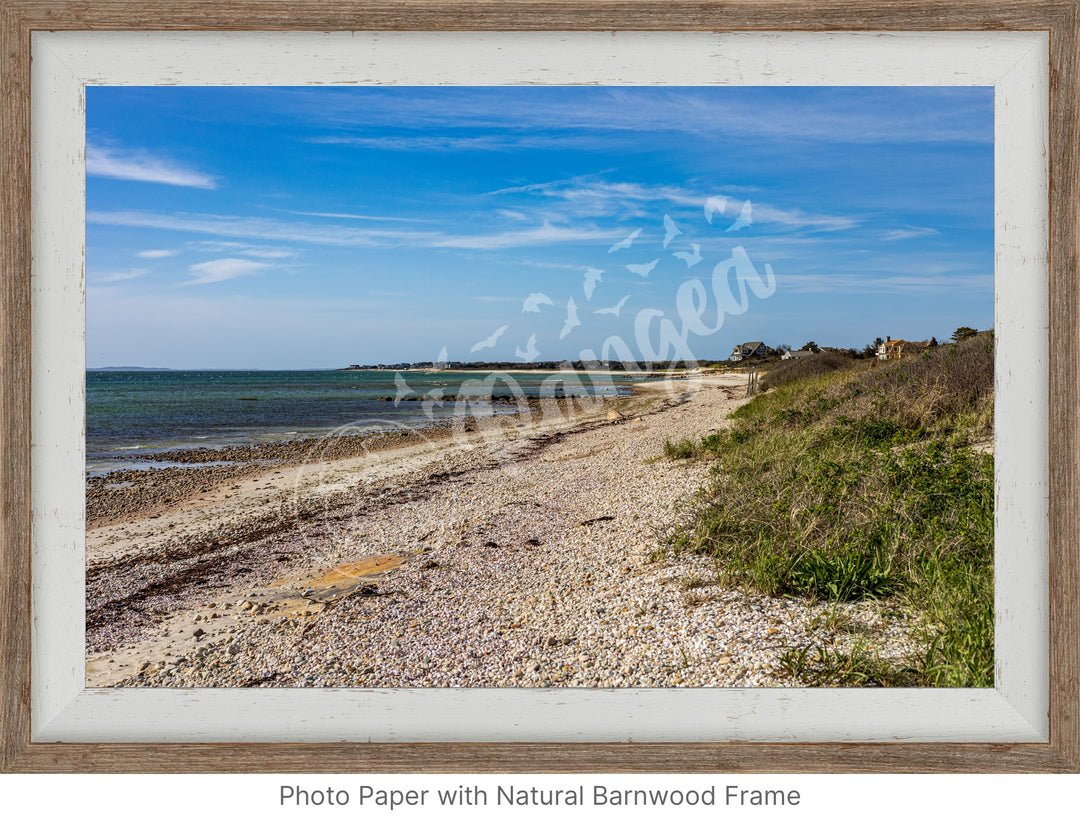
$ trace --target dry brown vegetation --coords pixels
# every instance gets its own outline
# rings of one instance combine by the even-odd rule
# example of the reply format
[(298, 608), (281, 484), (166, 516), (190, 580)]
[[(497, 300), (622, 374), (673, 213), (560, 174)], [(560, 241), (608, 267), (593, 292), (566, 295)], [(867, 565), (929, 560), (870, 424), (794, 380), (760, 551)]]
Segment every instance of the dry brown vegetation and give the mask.
[[(899, 433), (945, 434), (968, 440), (977, 439), (992, 431), (994, 351), (992, 331), (957, 343), (939, 346), (914, 356), (887, 362), (852, 361), (831, 353), (797, 361), (810, 364), (782, 374), (777, 368), (766, 377), (775, 399), (758, 398), (738, 412), (742, 419), (755, 419), (758, 410), (771, 409), (773, 425), (786, 421), (791, 425), (860, 423), (891, 424)], [(828, 374), (837, 375), (815, 387), (799, 381)]]
[(782, 361), (768, 370), (762, 380), (762, 389), (767, 390), (785, 385), (795, 381), (851, 368), (856, 362), (845, 355), (824, 351), (806, 357)]

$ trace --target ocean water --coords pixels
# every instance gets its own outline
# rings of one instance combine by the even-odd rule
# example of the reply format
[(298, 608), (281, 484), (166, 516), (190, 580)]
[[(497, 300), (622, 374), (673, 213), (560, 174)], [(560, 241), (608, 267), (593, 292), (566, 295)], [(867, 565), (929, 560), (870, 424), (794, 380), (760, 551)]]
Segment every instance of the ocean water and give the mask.
[[(454, 414), (454, 405), (432, 406), (434, 398), (459, 394), (551, 396), (559, 392), (611, 396), (623, 393), (630, 380), (608, 375), (521, 373), (350, 371), (88, 371), (86, 375), (86, 432), (87, 466), (90, 474), (114, 468), (148, 465), (125, 463), (124, 458), (177, 448), (214, 447), (315, 436), (337, 430), (389, 430), (430, 425), (432, 414), (440, 419)], [(508, 408), (498, 403), (471, 408), (472, 415), (495, 414)], [(425, 398), (421, 401), (394, 401), (402, 396)]]

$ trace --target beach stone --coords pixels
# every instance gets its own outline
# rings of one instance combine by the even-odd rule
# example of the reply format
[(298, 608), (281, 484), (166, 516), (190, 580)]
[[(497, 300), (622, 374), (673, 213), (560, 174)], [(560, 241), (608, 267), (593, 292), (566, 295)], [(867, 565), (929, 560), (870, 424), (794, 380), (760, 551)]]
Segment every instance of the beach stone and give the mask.
[(626, 418), (619, 411), (609, 411), (606, 418), (610, 421), (620, 421)]

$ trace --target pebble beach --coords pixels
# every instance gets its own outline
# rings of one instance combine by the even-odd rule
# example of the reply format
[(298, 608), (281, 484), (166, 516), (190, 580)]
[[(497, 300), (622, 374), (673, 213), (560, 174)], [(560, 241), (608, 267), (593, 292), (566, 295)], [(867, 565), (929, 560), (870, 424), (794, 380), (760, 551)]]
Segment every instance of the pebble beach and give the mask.
[(87, 578), (87, 684), (93, 686), (225, 687), (760, 687), (794, 685), (779, 657), (792, 648), (858, 645), (888, 659), (912, 654), (911, 618), (883, 602), (847, 605), (845, 625), (828, 623), (828, 608), (807, 601), (764, 596), (726, 587), (711, 558), (674, 555), (664, 541), (692, 511), (711, 474), (708, 464), (664, 459), (663, 444), (727, 428), (727, 415), (744, 401), (745, 376), (719, 375), (653, 383), (630, 397), (553, 403), (478, 422), (444, 423), (400, 438), (370, 437), (345, 447), (331, 438), (214, 466), (88, 485)]

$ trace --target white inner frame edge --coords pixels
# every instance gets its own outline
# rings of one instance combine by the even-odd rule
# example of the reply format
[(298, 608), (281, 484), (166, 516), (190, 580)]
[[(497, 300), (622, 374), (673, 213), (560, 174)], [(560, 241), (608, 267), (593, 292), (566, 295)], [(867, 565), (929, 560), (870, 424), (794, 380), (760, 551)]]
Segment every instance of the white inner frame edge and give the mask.
[[(32, 504), (33, 516), (32, 739), (37, 742), (368, 741), (380, 742), (529, 741), (716, 741), (1045, 742), (1048, 737), (1048, 134), (1048, 33), (448, 33), (287, 33), (37, 32), (32, 38), (32, 349)], [(992, 689), (550, 689), (247, 689), (243, 690), (87, 689), (84, 685), (85, 452), (84, 93), (85, 85), (306, 85), (313, 84), (490, 85), (537, 83), (635, 85), (978, 85), (995, 87), (996, 508), (996, 686)]]

